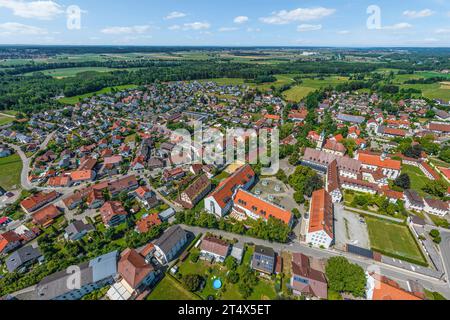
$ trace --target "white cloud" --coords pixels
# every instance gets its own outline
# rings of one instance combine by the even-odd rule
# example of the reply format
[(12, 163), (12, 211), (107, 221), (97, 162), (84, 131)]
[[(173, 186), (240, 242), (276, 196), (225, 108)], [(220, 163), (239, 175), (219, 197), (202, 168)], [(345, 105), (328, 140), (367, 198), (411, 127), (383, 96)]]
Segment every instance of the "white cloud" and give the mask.
[(235, 31), (239, 30), (239, 28), (233, 27), (222, 27), (221, 29), (220, 27), (218, 31), (221, 32), (228, 32)]
[(19, 23), (9, 22), (10, 23), (6, 23), (0, 24), (0, 34), (5, 35), (43, 35), (48, 33), (47, 30), (33, 26), (23, 24)]
[(382, 27), (381, 29), (388, 30), (400, 30), (409, 29), (413, 27), (412, 25), (408, 23), (402, 22), (403, 23), (398, 23), (393, 25), (387, 26)]
[(246, 16), (238, 16), (234, 18), (234, 23), (238, 24), (242, 24), (248, 22), (249, 20), (250, 19)]
[(315, 31), (323, 29), (321, 24), (316, 25), (306, 24), (302, 24), (297, 27), (297, 31), (300, 32)]
[(308, 21), (317, 20), (331, 15), (337, 10), (329, 8), (318, 7), (316, 8), (298, 8), (290, 11), (282, 10), (277, 12), (273, 12), (271, 16), (265, 17), (260, 18), (260, 22), (261, 21), (268, 24), (278, 24), (276, 25), (288, 24), (292, 22), (302, 21)]
[(186, 16), (186, 14), (182, 12), (176, 11), (174, 11), (170, 13), (163, 19), (168, 20), (180, 18), (182, 18)]
[(22, 0), (0, 0), (0, 7), (7, 8), (12, 10), (14, 15), (24, 18), (34, 18), (42, 20), (50, 20), (60, 14), (64, 12), (61, 5), (53, 1), (36, 1), (26, 2)]
[(450, 33), (450, 28), (439, 28), (441, 29), (437, 29), (436, 28), (435, 33), (439, 34), (443, 34)]
[(185, 23), (183, 26), (183, 30), (201, 30), (208, 29), (210, 28), (210, 24), (207, 22), (193, 22), (191, 23)]
[(101, 30), (102, 33), (107, 34), (115, 35), (122, 34), (141, 34), (146, 32), (150, 30), (150, 26), (148, 25), (142, 25), (140, 26), (133, 26), (119, 27), (121, 26), (108, 27)]
[(429, 9), (423, 9), (425, 10), (417, 11), (411, 10), (407, 10), (403, 12), (403, 15), (410, 18), (419, 18), (428, 17), (434, 14), (435, 12)]
[(169, 26), (168, 29), (171, 30), (178, 30), (182, 28), (178, 25), (171, 25), (173, 26)]

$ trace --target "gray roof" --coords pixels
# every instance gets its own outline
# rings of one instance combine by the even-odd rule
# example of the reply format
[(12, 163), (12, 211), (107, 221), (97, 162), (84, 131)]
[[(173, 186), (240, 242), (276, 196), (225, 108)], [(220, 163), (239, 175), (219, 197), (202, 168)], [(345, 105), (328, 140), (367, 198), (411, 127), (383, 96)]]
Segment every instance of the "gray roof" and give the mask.
[(165, 220), (169, 219), (171, 217), (176, 213), (174, 209), (172, 208), (170, 208), (166, 210), (159, 213), (159, 215), (160, 219)]
[[(119, 254), (118, 251), (114, 251), (98, 257), (88, 262), (83, 263), (78, 266), (80, 270), (80, 286), (82, 287), (89, 284), (92, 284), (110, 277), (114, 277), (117, 273), (117, 259)], [(45, 278), (37, 285), (36, 290), (37, 300), (51, 300), (75, 290), (69, 288), (70, 281), (69, 277), (73, 275), (73, 273), (68, 273), (67, 270), (64, 270), (50, 275)]]
[(41, 255), (40, 250), (31, 246), (27, 246), (19, 249), (13, 253), (7, 258), (6, 263), (7, 268), (9, 272), (13, 272), (18, 268), (19, 268), (24, 264), (28, 262), (32, 261), (40, 257)]
[(187, 235), (185, 230), (178, 226), (173, 226), (167, 230), (160, 238), (156, 240), (154, 244), (159, 247), (162, 251), (166, 253), (168, 252)]
[(94, 230), (94, 227), (90, 224), (86, 224), (82, 221), (81, 220), (77, 220), (70, 224), (65, 228), (65, 232), (67, 233), (70, 238), (74, 235), (76, 235), (84, 231), (90, 231)]
[(342, 121), (356, 123), (360, 124), (364, 122), (365, 120), (365, 118), (360, 116), (356, 116), (345, 114), (339, 114), (337, 117), (337, 119)]

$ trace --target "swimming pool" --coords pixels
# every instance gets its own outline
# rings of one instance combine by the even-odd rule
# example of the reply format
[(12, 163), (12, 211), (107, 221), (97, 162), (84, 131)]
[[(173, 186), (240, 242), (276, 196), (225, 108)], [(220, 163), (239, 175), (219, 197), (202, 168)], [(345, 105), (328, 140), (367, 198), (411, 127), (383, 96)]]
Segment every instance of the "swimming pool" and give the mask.
[(219, 279), (215, 279), (213, 282), (213, 288), (217, 290), (221, 289), (222, 285), (222, 281)]

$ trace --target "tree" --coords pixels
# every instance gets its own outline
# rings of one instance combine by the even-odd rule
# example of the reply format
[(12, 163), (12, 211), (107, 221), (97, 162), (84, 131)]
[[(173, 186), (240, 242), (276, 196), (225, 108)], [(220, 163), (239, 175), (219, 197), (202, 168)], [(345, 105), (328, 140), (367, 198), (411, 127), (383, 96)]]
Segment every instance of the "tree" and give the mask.
[(239, 277), (240, 279), (238, 272), (234, 271), (230, 271), (227, 276), (227, 279), (230, 283), (235, 284), (239, 282)]
[(289, 184), (293, 187), (296, 192), (299, 192), (309, 197), (311, 196), (314, 191), (318, 190), (323, 187), (323, 182), (319, 175), (312, 169), (308, 167), (302, 166), (298, 166), (293, 174), (288, 179)]
[(182, 280), (184, 284), (189, 291), (194, 292), (198, 290), (201, 284), (204, 279), (200, 275), (196, 274), (189, 274), (184, 276), (183, 276)]
[(190, 256), (190, 260), (194, 263), (195, 263), (199, 260), (200, 254), (201, 253), (197, 250), (193, 250), (195, 251), (191, 252)]
[(442, 198), (446, 195), (447, 189), (447, 187), (444, 181), (440, 180), (432, 180), (434, 181), (430, 181), (421, 189), (430, 195)]
[(288, 159), (290, 165), (294, 165), (293, 166), (298, 164), (299, 160), (299, 154), (296, 152), (295, 152), (289, 157), (289, 161)]
[(403, 153), (406, 157), (417, 159), (419, 159), (423, 151), (423, 149), (421, 145), (417, 144), (416, 145), (408, 147)]
[(237, 269), (238, 265), (236, 258), (230, 256), (226, 258), (225, 263), (226, 266), (228, 270), (233, 271), (235, 271)]
[(411, 183), (409, 175), (405, 173), (404, 173), (395, 179), (394, 184), (395, 185), (405, 190), (410, 189), (411, 185)]
[(333, 257), (328, 260), (326, 267), (326, 275), (328, 280), (329, 288), (330, 289), (336, 292), (342, 293), (343, 292), (350, 293), (356, 297), (364, 297), (365, 293), (366, 283), (366, 277), (363, 268), (355, 264), (350, 263), (346, 258), (342, 257)]
[(276, 178), (284, 183), (288, 183), (288, 178), (284, 170), (280, 169), (279, 169), (276, 175)]
[(450, 146), (445, 146), (441, 151), (439, 155), (439, 158), (444, 161), (450, 163)]

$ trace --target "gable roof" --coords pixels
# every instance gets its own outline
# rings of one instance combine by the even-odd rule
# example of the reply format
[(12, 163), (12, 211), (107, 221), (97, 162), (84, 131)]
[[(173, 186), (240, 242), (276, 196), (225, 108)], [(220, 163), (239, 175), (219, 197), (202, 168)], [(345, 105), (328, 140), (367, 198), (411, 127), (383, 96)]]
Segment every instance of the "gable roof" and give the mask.
[(229, 177), (220, 183), (211, 195), (215, 199), (219, 206), (223, 208), (232, 200), (232, 196), (234, 192), (238, 186), (242, 186), (246, 184), (256, 176), (253, 170), (250, 165), (245, 165), (236, 171)]
[(358, 155), (358, 160), (363, 164), (367, 165), (374, 166), (391, 169), (396, 170), (401, 170), (401, 161), (395, 160), (388, 158), (387, 158), (383, 160), (380, 155), (372, 154), (363, 152), (359, 152)]
[(221, 239), (211, 236), (206, 236), (202, 241), (200, 247), (200, 249), (204, 251), (209, 252), (216, 254), (220, 256), (226, 257), (229, 251), (230, 245), (225, 241)]
[(31, 246), (26, 246), (19, 249), (10, 255), (6, 260), (6, 265), (9, 272), (13, 272), (18, 268), (19, 268), (23, 265), (28, 262), (36, 259), (40, 257), (41, 255), (40, 250)]
[(154, 269), (152, 265), (146, 263), (145, 258), (141, 255), (134, 249), (126, 249), (121, 255), (118, 265), (118, 271), (125, 281), (135, 290), (141, 283)]
[(331, 198), (328, 192), (326, 192), (324, 188), (313, 193), (311, 201), (310, 215), (309, 228), (308, 232), (311, 233), (319, 231), (324, 231), (332, 238), (334, 238), (333, 221), (333, 206)]

